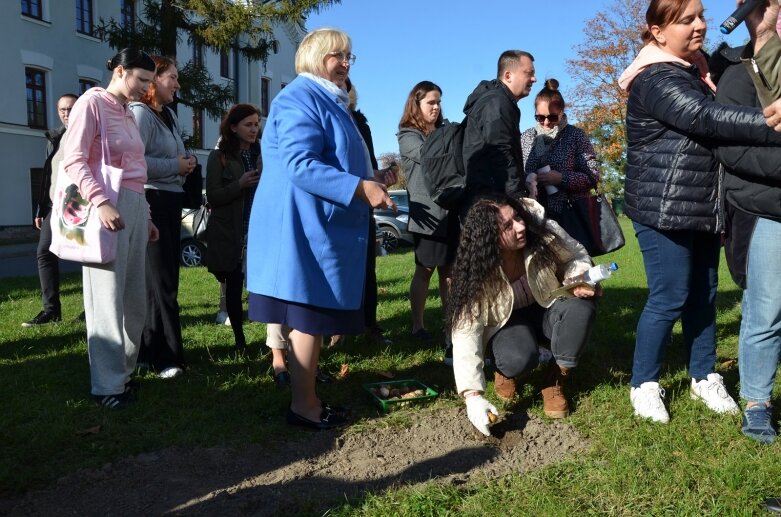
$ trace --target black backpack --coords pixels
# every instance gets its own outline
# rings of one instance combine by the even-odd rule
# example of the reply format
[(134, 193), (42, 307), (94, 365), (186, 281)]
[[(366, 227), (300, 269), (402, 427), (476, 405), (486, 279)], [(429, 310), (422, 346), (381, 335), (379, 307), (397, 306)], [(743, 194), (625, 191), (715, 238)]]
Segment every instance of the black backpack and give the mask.
[(425, 185), (432, 200), (444, 209), (457, 209), (465, 192), (466, 178), (463, 157), (463, 145), (466, 122), (466, 117), (462, 123), (452, 122), (445, 120), (443, 124), (428, 135), (420, 151), (422, 172)]

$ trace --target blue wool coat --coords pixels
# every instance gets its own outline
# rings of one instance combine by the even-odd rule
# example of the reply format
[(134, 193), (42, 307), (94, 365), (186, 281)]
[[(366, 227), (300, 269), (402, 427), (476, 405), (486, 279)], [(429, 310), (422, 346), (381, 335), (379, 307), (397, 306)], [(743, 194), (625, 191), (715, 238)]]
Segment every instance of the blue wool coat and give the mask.
[(362, 139), (349, 113), (337, 104), (335, 96), (310, 79), (299, 76), (282, 90), (273, 100), (261, 141), (264, 170), (252, 207), (248, 238), (247, 265), (247, 287), (250, 292), (319, 307), (348, 310), (359, 309), (362, 303), (370, 210), (367, 204), (354, 196), (359, 180), (370, 176)]

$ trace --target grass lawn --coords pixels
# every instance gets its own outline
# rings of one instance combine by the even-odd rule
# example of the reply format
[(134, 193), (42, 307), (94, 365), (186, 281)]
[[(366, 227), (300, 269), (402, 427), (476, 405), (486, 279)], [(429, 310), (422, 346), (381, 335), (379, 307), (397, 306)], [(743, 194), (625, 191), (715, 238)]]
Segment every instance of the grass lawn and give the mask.
[[(595, 332), (568, 391), (575, 410), (569, 420), (591, 443), (588, 453), (531, 473), (462, 486), (434, 484), (395, 488), (334, 510), (333, 515), (582, 515), (760, 515), (763, 497), (781, 494), (781, 457), (779, 445), (763, 446), (741, 436), (740, 417), (720, 417), (690, 399), (679, 325), (666, 358), (662, 383), (665, 389), (672, 422), (664, 426), (633, 419), (628, 393), (635, 325), (646, 295), (642, 260), (628, 221), (622, 217), (628, 246), (598, 262), (618, 261), (620, 269), (606, 284)], [(67, 275), (62, 285), (65, 323), (24, 330), (19, 324), (40, 311), (38, 278), (6, 279), (0, 287), (0, 377), (4, 391), (0, 408), (0, 497), (10, 497), (51, 484), (62, 475), (83, 468), (95, 468), (123, 457), (164, 448), (272, 443), (292, 435), (282, 418), (289, 394), (275, 391), (270, 374), (270, 357), (264, 346), (265, 326), (247, 323), (245, 330), (254, 352), (248, 360), (235, 357), (231, 328), (213, 324), (218, 294), (217, 281), (202, 268), (182, 269), (180, 297), (185, 345), (190, 368), (187, 375), (171, 382), (142, 376), (141, 401), (128, 411), (110, 412), (95, 407), (89, 399), (89, 375), (84, 324), (67, 322), (79, 315), (82, 306), (80, 275)], [(439, 404), (456, 404), (451, 372), (440, 365), (442, 350), (437, 342), (423, 347), (409, 339), (408, 286), (414, 268), (412, 253), (408, 250), (377, 259), (380, 292), (379, 319), (395, 343), (381, 350), (355, 337), (342, 347), (323, 353), (322, 366), (337, 373), (343, 364), (350, 365), (346, 380), (318, 386), (325, 399), (352, 403), (359, 418), (349, 433), (389, 422), (376, 416), (360, 384), (377, 380), (376, 371), (389, 370), (401, 375), (425, 379), (443, 393)], [(740, 317), (740, 295), (722, 262), (718, 308), (718, 368), (732, 394), (738, 394), (737, 339)], [(431, 283), (427, 328), (437, 330), (441, 317), (435, 279)], [(529, 410), (541, 415), (539, 399)], [(402, 419), (389, 425), (405, 425)]]

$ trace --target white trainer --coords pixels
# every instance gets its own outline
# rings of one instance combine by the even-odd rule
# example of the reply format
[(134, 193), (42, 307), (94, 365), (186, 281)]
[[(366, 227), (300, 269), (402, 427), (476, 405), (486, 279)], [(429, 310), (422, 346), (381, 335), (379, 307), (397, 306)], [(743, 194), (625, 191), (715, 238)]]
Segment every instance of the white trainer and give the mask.
[(663, 400), (666, 392), (660, 387), (658, 382), (646, 382), (637, 387), (632, 387), (630, 393), (630, 400), (634, 409), (634, 414), (642, 418), (648, 418), (655, 422), (664, 423), (669, 423), (669, 415), (664, 405)]
[(690, 391), (691, 398), (695, 400), (702, 400), (709, 408), (718, 413), (723, 414), (736, 414), (740, 412), (739, 407), (727, 391), (724, 385), (722, 376), (717, 373), (711, 373), (704, 379), (698, 382), (692, 379)]
[(230, 319), (227, 312), (225, 311), (219, 311), (216, 316), (215, 321), (216, 324), (222, 324), (230, 326)]
[(159, 378), (164, 379), (172, 379), (179, 376), (184, 374), (184, 370), (179, 367), (168, 367), (161, 371), (158, 375)]

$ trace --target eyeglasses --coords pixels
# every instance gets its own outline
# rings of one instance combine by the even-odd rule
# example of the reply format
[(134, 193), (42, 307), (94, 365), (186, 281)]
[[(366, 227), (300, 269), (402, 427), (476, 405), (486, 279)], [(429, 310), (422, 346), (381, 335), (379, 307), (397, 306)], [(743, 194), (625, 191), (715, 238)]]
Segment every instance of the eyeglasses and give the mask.
[(355, 64), (356, 59), (355, 55), (351, 53), (347, 53), (339, 51), (340, 52), (330, 52), (328, 55), (335, 57), (341, 62), (347, 62), (351, 65)]
[(536, 114), (534, 117), (537, 122), (539, 123), (543, 123), (546, 119), (550, 121), (552, 123), (556, 123), (559, 121), (560, 115), (558, 114), (552, 114), (546, 115), (548, 116)]

